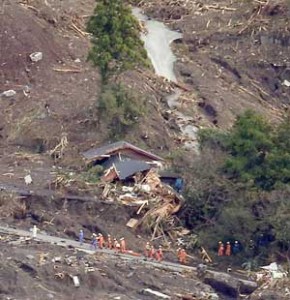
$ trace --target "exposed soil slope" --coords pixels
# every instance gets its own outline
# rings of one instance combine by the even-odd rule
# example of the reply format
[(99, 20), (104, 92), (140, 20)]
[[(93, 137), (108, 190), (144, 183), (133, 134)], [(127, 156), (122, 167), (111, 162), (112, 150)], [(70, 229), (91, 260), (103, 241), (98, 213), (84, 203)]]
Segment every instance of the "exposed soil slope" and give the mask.
[(259, 111), (275, 120), (290, 106), (290, 88), (283, 85), (284, 79), (289, 80), (289, 69), (290, 65), (289, 54), (290, 42), (289, 25), (290, 9), (288, 1), (256, 1), (202, 1), (175, 1), (177, 2), (164, 0), (158, 1), (151, 1), (142, 2), (142, 7), (152, 16), (166, 22), (173, 28), (183, 33), (183, 40), (175, 46), (179, 62), (175, 65), (181, 81), (192, 87), (193, 93), (184, 93), (183, 102), (186, 110), (191, 110), (193, 114), (198, 114), (217, 125), (223, 127), (230, 126), (236, 115), (249, 108)]
[[(0, 4), (0, 93), (12, 89), (17, 93), (12, 97), (0, 96), (0, 183), (24, 185), (23, 177), (30, 172), (34, 181), (30, 188), (34, 190), (42, 190), (48, 187), (56, 174), (51, 173), (78, 171), (84, 166), (78, 152), (107, 140), (108, 129), (98, 121), (96, 105), (101, 86), (99, 71), (86, 61), (89, 45), (89, 38), (85, 31), (85, 22), (94, 9), (95, 0), (44, 0), (33, 0), (19, 1), (7, 0)], [(179, 83), (186, 86), (179, 100), (184, 111), (193, 118), (196, 126), (217, 126), (228, 128), (243, 109), (252, 108), (261, 112), (276, 122), (290, 106), (290, 89), (282, 83), (290, 78), (289, 49), (290, 45), (289, 4), (286, 0), (274, 1), (265, 7), (265, 1), (195, 1), (149, 0), (143, 2), (142, 8), (151, 16), (168, 23), (170, 27), (183, 32), (183, 39), (174, 44), (174, 49), (177, 56), (176, 72)], [(56, 255), (66, 256), (70, 250), (61, 250), (39, 244), (9, 246), (1, 241), (0, 248), (1, 263), (0, 268), (0, 294), (18, 299), (134, 299), (152, 299), (138, 293), (144, 287), (165, 291), (169, 285), (172, 292), (190, 291), (193, 284), (202, 285), (194, 279), (188, 280), (177, 274), (165, 274), (137, 266), (124, 266), (105, 257), (97, 257), (92, 264), (96, 269), (95, 273), (85, 274), (84, 267), (80, 272), (81, 288), (71, 293), (72, 285), (71, 279), (62, 281), (54, 277), (55, 270), (49, 262), (43, 266), (38, 265), (36, 258), (41, 252), (49, 252), (48, 262)], [(2, 222), (28, 229), (34, 224), (52, 234), (73, 238), (82, 226), (87, 236), (98, 231), (124, 237), (137, 249), (142, 250), (146, 236), (145, 232), (133, 232), (126, 227), (126, 223), (133, 214), (131, 210), (120, 206), (55, 198), (50, 196), (43, 197), (32, 196), (26, 200), (11, 198), (1, 203), (0, 218)], [(129, 135), (127, 139), (164, 156), (180, 146), (180, 134), (165, 99), (175, 89), (173, 85), (154, 75), (153, 70), (135, 70), (122, 74), (119, 79), (148, 98), (149, 113)], [(59, 143), (63, 136), (68, 140), (63, 159), (55, 162), (49, 155), (49, 151)], [(43, 53), (43, 59), (33, 63), (28, 55), (39, 51)], [(91, 193), (95, 193), (95, 186), (89, 186)], [(64, 169), (55, 169), (56, 162)], [(27, 258), (28, 253), (34, 257)], [(143, 235), (144, 240), (137, 235)], [(1, 194), (2, 202), (5, 197)]]
[[(0, 92), (12, 89), (16, 91), (16, 95), (12, 97), (1, 97), (0, 107), (1, 119), (0, 123), (1, 135), (1, 144), (7, 151), (9, 146), (20, 146), (33, 152), (50, 150), (60, 141), (63, 136), (67, 137), (69, 144), (67, 148), (66, 158), (71, 165), (74, 159), (78, 157), (78, 151), (87, 149), (93, 144), (99, 144), (107, 138), (108, 129), (99, 124), (96, 105), (101, 85), (99, 71), (86, 61), (89, 47), (89, 37), (85, 30), (86, 19), (92, 14), (95, 5), (94, 1), (68, 1), (28, 1), (24, 2), (6, 1), (2, 4), (1, 33), (1, 53), (0, 60), (1, 68)], [(142, 119), (142, 124), (128, 138), (136, 141), (145, 136), (144, 147), (157, 147), (160, 142), (167, 147), (170, 143), (168, 131), (164, 122), (153, 94), (144, 93), (150, 103), (149, 112), (150, 118)], [(39, 51), (43, 53), (43, 59), (37, 62), (31, 61), (29, 54)], [(140, 76), (134, 76), (134, 80), (141, 81)], [(163, 138), (157, 136), (161, 131)]]

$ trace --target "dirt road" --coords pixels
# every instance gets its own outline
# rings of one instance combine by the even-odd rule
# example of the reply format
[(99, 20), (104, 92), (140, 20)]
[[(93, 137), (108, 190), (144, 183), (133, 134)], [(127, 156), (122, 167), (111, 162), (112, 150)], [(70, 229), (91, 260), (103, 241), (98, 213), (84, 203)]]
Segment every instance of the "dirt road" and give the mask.
[[(92, 254), (98, 253), (103, 254), (114, 256), (126, 261), (135, 261), (140, 264), (153, 266), (153, 267), (169, 271), (178, 272), (188, 272), (197, 273), (197, 267), (178, 264), (167, 261), (160, 262), (148, 260), (142, 255), (138, 256), (127, 254), (116, 253), (114, 250), (104, 249), (100, 249), (92, 250), (91, 245), (87, 243), (85, 243), (82, 245), (77, 241), (72, 240), (49, 235), (43, 233), (39, 233), (35, 239), (36, 240), (51, 244), (56, 246), (65, 247), (72, 247), (79, 251), (84, 251), (85, 253)], [(0, 233), (5, 234), (16, 235), (21, 237), (32, 238), (32, 232), (25, 230), (20, 229), (16, 229), (6, 226), (0, 225)], [(243, 284), (252, 286), (256, 284), (252, 281), (239, 278), (237, 279)], [(215, 275), (219, 273), (223, 274), (222, 272), (218, 272), (213, 270), (206, 270), (210, 273)]]
[[(135, 256), (127, 254), (117, 254), (115, 251), (107, 249), (100, 249), (92, 250), (91, 245), (85, 242), (82, 246), (78, 241), (52, 236), (47, 234), (39, 233), (35, 240), (44, 242), (52, 244), (56, 246), (67, 247), (73, 247), (80, 251), (83, 251), (90, 254), (99, 253), (103, 253), (114, 256), (117, 256), (125, 260), (137, 260), (140, 262), (151, 265), (155, 267), (160, 267), (161, 269), (165, 268), (169, 270), (180, 272), (185, 271), (189, 271), (196, 272), (196, 267), (182, 265), (166, 261), (160, 262), (162, 263), (152, 261), (148, 261), (144, 256)], [(20, 229), (16, 229), (6, 226), (0, 225), (0, 233), (4, 234), (15, 235), (21, 237), (28, 238), (32, 238), (32, 232), (25, 230)]]

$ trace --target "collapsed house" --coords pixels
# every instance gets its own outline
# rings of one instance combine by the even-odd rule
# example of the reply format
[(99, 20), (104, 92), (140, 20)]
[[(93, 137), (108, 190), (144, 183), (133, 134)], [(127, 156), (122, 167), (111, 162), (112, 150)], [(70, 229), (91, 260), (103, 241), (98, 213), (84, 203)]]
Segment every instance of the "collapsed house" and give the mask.
[(103, 167), (104, 171), (104, 175), (102, 177), (102, 181), (107, 182), (111, 182), (115, 180), (124, 180), (132, 176), (137, 173), (147, 171), (154, 168), (161, 168), (164, 161), (162, 158), (150, 152), (146, 151), (127, 142), (124, 141), (120, 141), (115, 143), (109, 144), (99, 148), (91, 149), (82, 153), (82, 157), (83, 156), (87, 164), (95, 165), (99, 165)]
[[(128, 222), (128, 227), (135, 228), (141, 225), (152, 229), (153, 233), (152, 238), (158, 235), (164, 234), (164, 227), (165, 223), (173, 225), (174, 221), (174, 216), (179, 210), (183, 202), (183, 198), (175, 187), (175, 182), (182, 180), (180, 176), (176, 174), (161, 171), (165, 161), (160, 157), (124, 141), (118, 142), (84, 152), (82, 154), (85, 159), (87, 164), (96, 165), (101, 165), (105, 171), (101, 179), (104, 184), (103, 195), (103, 199), (112, 202), (118, 202), (126, 206), (136, 207), (136, 216)], [(122, 184), (114, 184), (114, 182), (120, 182), (121, 180)]]

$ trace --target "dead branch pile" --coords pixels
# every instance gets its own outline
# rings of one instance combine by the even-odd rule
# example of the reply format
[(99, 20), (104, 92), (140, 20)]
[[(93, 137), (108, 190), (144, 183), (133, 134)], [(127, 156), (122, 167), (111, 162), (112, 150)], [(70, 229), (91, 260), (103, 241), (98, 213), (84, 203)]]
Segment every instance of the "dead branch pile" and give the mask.
[[(164, 0), (158, 5), (161, 6), (174, 7), (183, 8), (189, 10), (191, 10), (195, 8), (198, 2), (198, 1), (179, 0)], [(156, 1), (152, 1), (145, 0), (147, 1), (140, 1), (139, 6), (143, 8), (151, 8), (155, 6), (156, 6)]]
[(68, 145), (68, 143), (67, 134), (64, 132), (62, 132), (60, 142), (49, 152), (51, 156), (55, 159), (61, 159), (63, 157), (64, 153), (65, 150)]
[(68, 172), (63, 172), (59, 170), (57, 171), (51, 172), (51, 177), (52, 175), (53, 179), (50, 184), (50, 188), (57, 190), (68, 192), (71, 192), (76, 191), (78, 195), (81, 192), (86, 192), (95, 191), (97, 186), (100, 184), (97, 180), (92, 181), (88, 176), (87, 172), (82, 173)]

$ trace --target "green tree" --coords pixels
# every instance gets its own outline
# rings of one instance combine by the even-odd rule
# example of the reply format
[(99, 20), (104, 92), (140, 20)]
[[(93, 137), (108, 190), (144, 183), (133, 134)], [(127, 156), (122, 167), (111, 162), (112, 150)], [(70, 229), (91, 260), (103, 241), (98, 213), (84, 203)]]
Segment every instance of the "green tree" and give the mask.
[(276, 184), (290, 184), (290, 116), (288, 116), (280, 125), (276, 130), (273, 140), (274, 145), (275, 145), (273, 150), (268, 157), (269, 168), (272, 176), (275, 180)]
[(273, 131), (269, 123), (259, 115), (251, 111), (246, 111), (243, 115), (239, 116), (228, 137), (227, 146), (229, 153), (229, 157), (226, 161), (224, 170), (231, 178), (241, 180), (247, 182), (254, 182), (254, 184), (264, 189), (269, 189), (273, 186), (274, 182), (266, 159), (273, 147), (272, 136), (273, 138)]
[[(289, 221), (290, 209), (290, 117), (286, 118), (279, 126), (272, 126), (262, 117), (252, 111), (248, 111), (238, 117), (234, 125), (229, 131), (224, 133), (213, 129), (199, 131), (199, 140), (201, 145), (199, 158), (195, 159), (190, 169), (190, 175), (187, 184), (188, 189), (185, 194), (187, 201), (179, 216), (185, 224), (198, 233), (200, 242), (210, 249), (215, 250), (219, 239), (232, 241), (236, 239), (241, 242), (243, 249), (235, 262), (241, 264), (241, 259), (252, 260), (261, 263), (269, 256), (277, 254), (279, 258), (287, 259), (290, 267), (290, 225)], [(254, 241), (254, 247), (249, 246), (250, 239)]]
[(88, 32), (92, 34), (92, 48), (89, 53), (88, 57), (94, 64), (99, 66), (104, 78), (112, 72), (121, 72), (124, 70), (132, 68), (137, 65), (142, 66), (147, 66), (148, 64), (147, 55), (139, 35), (139, 27), (138, 22), (133, 16), (129, 7), (121, 0), (96, 0), (97, 4), (93, 15), (89, 20), (87, 26)]

